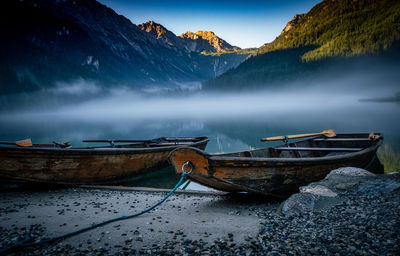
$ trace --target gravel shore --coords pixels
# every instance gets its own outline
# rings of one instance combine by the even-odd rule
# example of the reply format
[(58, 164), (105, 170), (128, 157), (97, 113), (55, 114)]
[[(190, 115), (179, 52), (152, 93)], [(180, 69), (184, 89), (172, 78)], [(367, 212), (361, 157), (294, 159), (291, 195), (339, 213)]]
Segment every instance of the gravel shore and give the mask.
[[(400, 255), (400, 191), (398, 189), (387, 193), (363, 194), (348, 191), (340, 194), (341, 203), (322, 211), (285, 216), (280, 211), (281, 203), (242, 197), (235, 197), (216, 195), (196, 195), (176, 194), (156, 209), (140, 217), (113, 223), (61, 241), (12, 253), (16, 255), (307, 255)], [(32, 237), (36, 241), (70, 232), (107, 219), (138, 212), (160, 200), (166, 193), (149, 193), (133, 191), (117, 191), (80, 188), (78, 189), (62, 189), (51, 191), (34, 191), (4, 192), (0, 193), (0, 247), (4, 248), (25, 237), (25, 232), (29, 231)]]
[(391, 193), (362, 196), (355, 194), (348, 194), (344, 196), (344, 202), (325, 211), (285, 217), (274, 213), (268, 213), (265, 224), (260, 233), (259, 237), (262, 242), (263, 248), (271, 255), (285, 254), (288, 255), (303, 255), (307, 254), (318, 255), (400, 255), (400, 191), (396, 191)]
[[(190, 254), (207, 247), (220, 239), (229, 241), (236, 244), (246, 244), (250, 237), (256, 237), (263, 219), (257, 212), (276, 211), (278, 205), (250, 198), (234, 197), (217, 195), (175, 194), (153, 211), (132, 219), (112, 223), (61, 241), (43, 246), (25, 249), (16, 255), (44, 255), (119, 254), (182, 254), (187, 250)], [(4, 248), (24, 239), (27, 230), (35, 241), (60, 235), (80, 229), (105, 220), (139, 212), (153, 205), (164, 197), (166, 193), (145, 192), (98, 189), (75, 188), (77, 189), (62, 189), (51, 191), (34, 191), (4, 192), (0, 194), (1, 201), (0, 206), (0, 248)]]

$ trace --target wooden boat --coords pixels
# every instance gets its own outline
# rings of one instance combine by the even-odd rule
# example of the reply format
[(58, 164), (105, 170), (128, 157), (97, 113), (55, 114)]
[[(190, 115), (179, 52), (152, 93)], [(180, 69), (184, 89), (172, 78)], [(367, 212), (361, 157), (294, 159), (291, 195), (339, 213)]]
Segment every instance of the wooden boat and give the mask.
[(169, 166), (168, 156), (171, 151), (182, 146), (190, 146), (204, 150), (209, 140), (207, 137), (180, 138), (168, 138), (164, 137), (151, 140), (117, 140), (113, 141), (105, 140), (83, 141), (86, 142), (105, 142), (110, 144), (105, 146), (83, 147), (70, 147), (68, 143), (61, 144), (57, 143), (49, 144), (34, 144), (24, 143), (26, 140), (20, 142), (10, 143), (1, 142), (0, 151), (0, 180), (3, 182), (17, 182), (67, 184), (114, 184), (128, 181), (134, 177), (158, 169)]
[(196, 148), (187, 147), (174, 150), (169, 157), (177, 173), (182, 173), (182, 169), (193, 171), (187, 176), (191, 181), (219, 190), (231, 192), (238, 192), (242, 191), (284, 198), (298, 191), (299, 187), (324, 178), (331, 170), (341, 167), (351, 166), (363, 168), (378, 173), (383, 173), (383, 168), (376, 156), (376, 152), (384, 137), (380, 134), (367, 134), (341, 134), (329, 137), (320, 136), (279, 146), (234, 153), (210, 155)]

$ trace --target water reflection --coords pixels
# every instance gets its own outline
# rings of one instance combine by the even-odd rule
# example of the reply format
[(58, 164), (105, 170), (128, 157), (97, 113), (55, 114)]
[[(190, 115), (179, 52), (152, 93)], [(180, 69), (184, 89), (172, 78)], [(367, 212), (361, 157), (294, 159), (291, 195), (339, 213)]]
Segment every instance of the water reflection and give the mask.
[[(288, 134), (317, 132), (327, 129), (334, 129), (337, 133), (381, 131), (385, 136), (385, 143), (391, 145), (395, 150), (400, 151), (400, 123), (398, 117), (400, 113), (400, 105), (393, 103), (360, 102), (355, 95), (344, 96), (339, 94), (325, 95), (309, 94), (301, 96), (294, 93), (270, 93), (216, 96), (208, 96), (201, 94), (189, 97), (178, 97), (164, 98), (156, 97), (144, 99), (130, 94), (122, 95), (117, 99), (113, 97), (55, 108), (31, 111), (27, 109), (12, 113), (3, 112), (0, 116), (0, 141), (10, 141), (31, 138), (34, 143), (45, 143), (55, 141), (71, 141), (72, 146), (81, 146), (84, 139), (147, 139), (164, 136), (209, 136), (211, 140), (205, 150), (210, 153), (233, 152), (269, 146), (275, 144), (258, 141), (263, 137)], [(171, 187), (176, 179), (175, 174), (170, 170), (142, 179), (142, 185), (149, 185), (148, 181), (166, 178), (166, 182), (159, 186)]]
[(310, 110), (305, 110), (294, 109), (290, 111), (274, 112), (264, 109), (262, 114), (242, 116), (231, 113), (219, 118), (211, 115), (209, 119), (203, 118), (188, 117), (176, 118), (161, 118), (157, 116), (144, 118), (137, 118), (128, 115), (118, 118), (114, 116), (102, 116), (97, 118), (81, 115), (77, 116), (58, 114), (17, 114), (0, 116), (1, 120), (0, 139), (4, 141), (12, 141), (30, 137), (35, 143), (44, 143), (54, 141), (71, 141), (72, 146), (83, 146), (82, 140), (87, 139), (148, 139), (163, 136), (199, 136), (206, 135), (212, 138), (206, 150), (211, 153), (222, 152), (230, 152), (252, 148), (266, 147), (265, 143), (258, 141), (263, 137), (286, 134), (316, 132), (328, 129), (335, 129), (337, 133), (358, 132), (367, 132), (374, 131), (384, 133), (386, 142), (399, 149), (400, 136), (398, 132), (400, 125), (398, 118), (400, 110), (397, 104), (385, 103), (359, 103), (351, 108), (344, 107), (326, 108), (318, 108)]

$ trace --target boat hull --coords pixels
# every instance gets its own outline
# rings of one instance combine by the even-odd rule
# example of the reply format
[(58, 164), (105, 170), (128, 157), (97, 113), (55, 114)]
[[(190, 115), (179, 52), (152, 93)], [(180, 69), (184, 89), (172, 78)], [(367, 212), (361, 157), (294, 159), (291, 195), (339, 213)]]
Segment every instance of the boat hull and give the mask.
[(363, 168), (376, 172), (382, 172), (381, 165), (374, 169), (373, 164), (376, 160), (376, 151), (381, 143), (380, 141), (374, 145), (358, 152), (354, 152), (341, 155), (321, 157), (297, 158), (263, 158), (241, 157), (210, 155), (200, 150), (192, 148), (184, 148), (173, 151), (169, 157), (177, 173), (182, 173), (182, 166), (185, 162), (189, 161), (193, 170), (188, 177), (191, 180), (198, 183), (215, 189), (230, 192), (238, 192), (242, 191), (261, 194), (271, 196), (285, 198), (298, 191), (299, 187), (323, 179), (331, 170), (342, 167), (349, 166)]
[[(163, 147), (141, 148), (102, 148), (90, 149), (50, 149), (10, 147), (4, 147), (0, 148), (0, 181), (9, 183), (14, 182), (65, 184), (111, 184), (122, 183), (149, 172), (169, 166), (168, 155), (179, 146), (167, 146)], [(206, 138), (189, 145), (204, 150), (208, 142)]]

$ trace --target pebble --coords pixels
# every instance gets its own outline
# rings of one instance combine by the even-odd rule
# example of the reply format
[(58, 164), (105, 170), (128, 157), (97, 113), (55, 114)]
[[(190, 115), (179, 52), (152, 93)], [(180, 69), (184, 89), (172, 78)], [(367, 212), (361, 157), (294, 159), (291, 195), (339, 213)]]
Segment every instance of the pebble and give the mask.
[[(396, 190), (389, 193), (382, 194), (362, 195), (351, 193), (340, 193), (345, 199), (342, 203), (322, 212), (305, 214), (297, 216), (284, 216), (278, 213), (279, 203), (267, 210), (251, 206), (251, 211), (260, 218), (258, 229), (259, 233), (251, 236), (245, 235), (245, 243), (236, 243), (237, 233), (227, 233), (225, 238), (214, 237), (209, 231), (200, 233), (202, 238), (209, 241), (188, 239), (191, 235), (186, 236), (180, 228), (170, 228), (162, 232), (170, 240), (166, 243), (156, 241), (151, 245), (144, 243), (153, 238), (147, 236), (145, 232), (139, 232), (140, 227), (135, 227), (128, 231), (122, 232), (113, 231), (121, 243), (116, 245), (107, 239), (110, 232), (101, 230), (96, 233), (102, 237), (92, 236), (92, 241), (85, 235), (78, 247), (73, 247), (65, 241), (44, 246), (25, 249), (14, 254), (17, 255), (151, 255), (269, 255), (273, 256), (280, 255), (400, 255), (400, 191)], [(44, 225), (37, 224), (21, 228), (16, 225), (6, 229), (0, 225), (0, 248), (4, 248), (24, 238), (25, 232), (29, 231), (33, 240), (38, 241), (46, 238), (48, 234)], [(243, 215), (245, 211), (236, 210), (226, 214), (231, 215)], [(112, 228), (120, 228), (126, 224), (113, 224)], [(155, 216), (156, 220), (165, 219), (165, 216)], [(108, 207), (97, 202), (95, 207)], [(76, 202), (71, 205), (81, 205), (79, 209), (85, 204)], [(199, 225), (204, 222), (200, 220), (195, 223)], [(150, 232), (154, 232), (154, 228), (149, 228)], [(234, 227), (240, 227), (234, 223)], [(3, 208), (0, 213), (4, 213)]]

